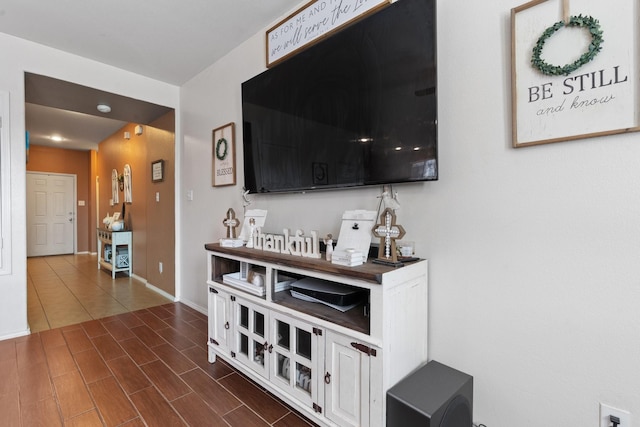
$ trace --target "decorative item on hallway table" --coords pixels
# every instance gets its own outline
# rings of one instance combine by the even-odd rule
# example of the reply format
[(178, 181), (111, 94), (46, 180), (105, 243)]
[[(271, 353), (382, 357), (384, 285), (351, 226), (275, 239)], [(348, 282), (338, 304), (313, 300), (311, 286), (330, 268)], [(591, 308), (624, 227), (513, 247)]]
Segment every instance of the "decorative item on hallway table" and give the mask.
[(405, 235), (405, 231), (403, 227), (396, 223), (396, 216), (391, 208), (386, 208), (382, 213), (380, 217), (380, 223), (375, 226), (372, 230), (374, 236), (380, 238), (380, 243), (378, 257), (374, 262), (383, 264), (394, 265), (402, 265), (398, 262), (398, 258), (396, 248), (396, 239), (400, 239)]
[(638, 107), (639, 68), (635, 52), (640, 41), (638, 27), (637, 0), (619, 0), (614, 8), (607, 2), (580, 0), (563, 0), (561, 12), (557, 1), (535, 0), (511, 9), (511, 47), (512, 65), (511, 69), (512, 111), (512, 144), (515, 148), (570, 140), (640, 131)]
[(227, 229), (226, 238), (220, 239), (221, 246), (226, 247), (241, 247), (244, 243), (243, 239), (237, 238), (236, 235), (236, 229), (240, 223), (236, 217), (235, 212), (232, 208), (229, 208), (227, 212), (225, 217), (222, 222)]
[(213, 159), (212, 186), (216, 187), (220, 186), (235, 185), (236, 181), (235, 156), (235, 123), (232, 122), (213, 130)]
[(116, 212), (111, 216), (107, 214), (103, 220), (104, 225), (107, 230), (116, 231), (124, 231), (124, 222), (121, 218), (121, 212)]
[(114, 220), (113, 216), (112, 216), (108, 214), (103, 219), (102, 221), (105, 229), (109, 230), (111, 229), (111, 225)]

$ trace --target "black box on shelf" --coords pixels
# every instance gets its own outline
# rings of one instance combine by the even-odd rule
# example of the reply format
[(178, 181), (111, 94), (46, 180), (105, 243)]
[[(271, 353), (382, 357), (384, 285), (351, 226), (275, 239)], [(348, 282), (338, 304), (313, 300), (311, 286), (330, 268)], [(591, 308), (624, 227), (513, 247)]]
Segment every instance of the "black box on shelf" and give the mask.
[(295, 282), (291, 286), (293, 291), (303, 294), (330, 304), (341, 306), (346, 306), (359, 303), (367, 298), (367, 291), (359, 288), (353, 288), (335, 283), (310, 277), (306, 277)]

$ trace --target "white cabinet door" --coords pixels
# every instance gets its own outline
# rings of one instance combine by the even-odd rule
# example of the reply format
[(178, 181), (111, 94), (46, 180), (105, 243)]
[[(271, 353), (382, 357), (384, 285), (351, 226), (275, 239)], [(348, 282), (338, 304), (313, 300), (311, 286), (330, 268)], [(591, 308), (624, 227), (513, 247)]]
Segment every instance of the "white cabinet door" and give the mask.
[(271, 382), (286, 392), (294, 396), (306, 405), (314, 409), (321, 405), (318, 400), (318, 388), (321, 365), (318, 364), (319, 352), (320, 330), (307, 323), (295, 319), (280, 313), (271, 312), (271, 336), (269, 350), (271, 361)]
[(325, 362), (326, 366), (325, 381), (325, 416), (335, 423), (341, 426), (369, 426), (369, 392), (370, 356), (366, 353), (358, 349), (359, 343), (351, 338), (327, 330), (325, 341)]
[(235, 302), (232, 303), (233, 309), (233, 332), (234, 336), (232, 357), (236, 358), (244, 364), (258, 373), (268, 379), (269, 353), (267, 349), (268, 345), (269, 310), (264, 307), (249, 302), (235, 296)]
[(221, 290), (216, 289), (210, 286), (209, 289), (209, 299), (208, 303), (209, 309), (209, 343), (214, 346), (217, 351), (229, 355), (231, 346), (231, 302), (229, 294)]

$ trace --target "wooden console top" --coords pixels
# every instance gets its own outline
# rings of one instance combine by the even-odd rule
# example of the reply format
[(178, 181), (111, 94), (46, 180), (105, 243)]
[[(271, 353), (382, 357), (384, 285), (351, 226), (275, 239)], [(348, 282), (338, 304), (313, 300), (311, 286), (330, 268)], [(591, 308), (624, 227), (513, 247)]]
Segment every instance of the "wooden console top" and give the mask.
[(362, 265), (354, 267), (349, 267), (331, 263), (323, 258), (318, 259), (295, 256), (243, 247), (234, 248), (228, 247), (223, 247), (218, 243), (209, 243), (204, 245), (206, 250), (250, 259), (280, 265), (297, 268), (311, 270), (363, 280), (378, 284), (382, 283), (382, 275), (388, 272), (395, 270), (396, 268), (379, 264), (375, 264), (370, 261)]

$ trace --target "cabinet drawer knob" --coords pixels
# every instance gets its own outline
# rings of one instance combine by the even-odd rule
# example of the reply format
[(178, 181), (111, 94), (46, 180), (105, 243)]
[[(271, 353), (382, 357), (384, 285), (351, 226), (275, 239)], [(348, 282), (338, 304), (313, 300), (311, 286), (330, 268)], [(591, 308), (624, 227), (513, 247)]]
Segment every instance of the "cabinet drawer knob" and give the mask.
[(324, 380), (326, 384), (330, 384), (331, 380), (331, 374), (328, 372), (327, 371), (324, 377)]
[(228, 330), (230, 327), (230, 325), (228, 321), (224, 324), (224, 328)]

